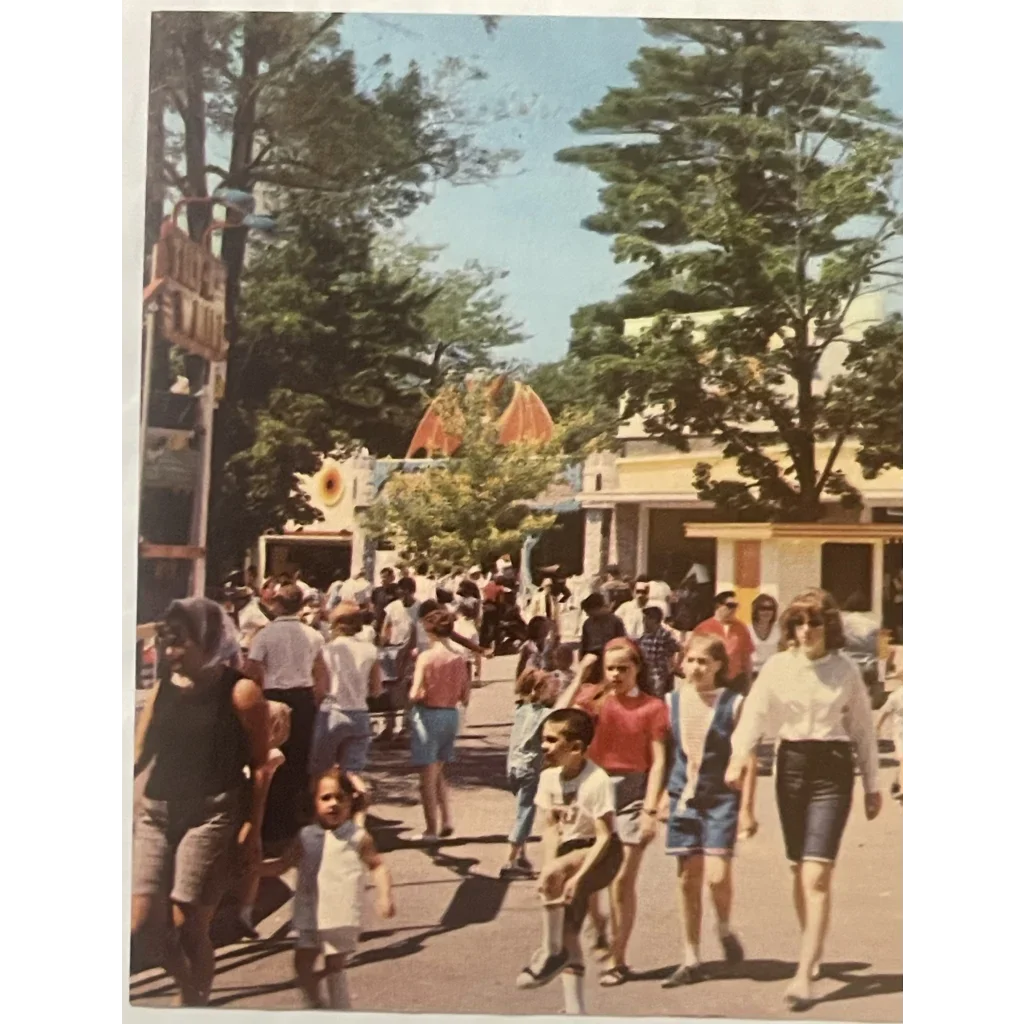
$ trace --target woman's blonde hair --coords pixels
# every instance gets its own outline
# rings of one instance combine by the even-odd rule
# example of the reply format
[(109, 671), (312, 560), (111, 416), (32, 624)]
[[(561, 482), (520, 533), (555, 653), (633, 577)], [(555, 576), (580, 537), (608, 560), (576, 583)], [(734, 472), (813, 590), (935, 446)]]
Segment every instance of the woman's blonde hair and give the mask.
[(845, 645), (845, 638), (840, 611), (837, 603), (831, 593), (819, 588), (812, 588), (797, 596), (784, 611), (780, 619), (780, 632), (779, 651), (785, 651), (796, 646), (795, 626), (812, 618), (820, 619), (824, 627), (826, 651), (840, 651)]

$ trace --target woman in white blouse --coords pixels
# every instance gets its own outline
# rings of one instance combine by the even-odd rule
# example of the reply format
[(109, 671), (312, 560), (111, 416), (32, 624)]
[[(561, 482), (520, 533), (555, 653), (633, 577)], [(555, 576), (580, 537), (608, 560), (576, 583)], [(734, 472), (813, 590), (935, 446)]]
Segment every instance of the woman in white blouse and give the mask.
[(882, 808), (878, 784), (878, 754), (870, 703), (857, 665), (841, 651), (844, 641), (839, 609), (831, 595), (820, 589), (801, 594), (785, 611), (780, 621), (780, 651), (768, 660), (748, 696), (732, 739), (732, 755), (725, 781), (738, 789), (751, 754), (762, 738), (779, 738), (776, 792), (788, 860), (793, 872), (793, 897), (802, 936), (797, 974), (786, 992), (786, 1003), (794, 1010), (806, 1009), (812, 1004), (811, 984), (817, 978), (830, 911), (833, 867), (852, 802), (854, 774), (853, 745), (862, 772), (866, 818), (873, 820)]

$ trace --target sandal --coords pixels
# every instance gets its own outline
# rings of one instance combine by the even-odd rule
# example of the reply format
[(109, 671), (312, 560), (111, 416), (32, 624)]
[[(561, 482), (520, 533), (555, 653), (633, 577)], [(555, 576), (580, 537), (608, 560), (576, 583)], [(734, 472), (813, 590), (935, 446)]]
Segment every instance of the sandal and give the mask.
[(667, 989), (698, 983), (704, 979), (703, 965), (682, 965), (675, 970), (671, 976), (662, 982), (661, 987)]
[(624, 983), (629, 979), (630, 973), (628, 968), (624, 965), (614, 965), (601, 971), (599, 977), (599, 983), (601, 987), (615, 987)]
[(522, 969), (516, 980), (516, 988), (521, 989), (533, 989), (546, 985), (556, 977), (568, 963), (569, 958), (567, 951), (563, 950), (557, 954), (546, 956), (541, 952), (536, 953), (530, 964)]

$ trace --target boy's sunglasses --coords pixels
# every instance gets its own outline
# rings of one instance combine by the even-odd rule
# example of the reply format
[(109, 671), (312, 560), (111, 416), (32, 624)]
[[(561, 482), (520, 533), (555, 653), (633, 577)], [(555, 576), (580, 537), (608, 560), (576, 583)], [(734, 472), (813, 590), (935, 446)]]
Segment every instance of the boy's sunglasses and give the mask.
[(725, 602), (725, 607), (731, 610), (735, 610), (739, 608), (739, 603), (734, 601)]

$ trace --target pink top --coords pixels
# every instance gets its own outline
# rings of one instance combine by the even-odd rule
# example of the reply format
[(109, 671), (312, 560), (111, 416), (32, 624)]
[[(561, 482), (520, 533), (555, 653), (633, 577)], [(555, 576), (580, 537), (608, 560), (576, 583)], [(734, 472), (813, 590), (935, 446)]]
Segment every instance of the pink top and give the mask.
[(420, 702), (426, 706), (437, 708), (454, 708), (468, 697), (470, 677), (468, 664), (461, 654), (443, 642), (432, 646), (418, 656), (416, 663), (416, 680), (423, 680), (421, 686), (413, 685)]

